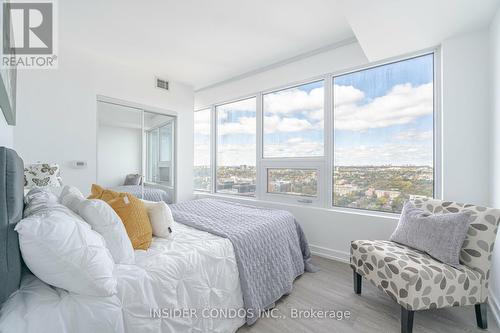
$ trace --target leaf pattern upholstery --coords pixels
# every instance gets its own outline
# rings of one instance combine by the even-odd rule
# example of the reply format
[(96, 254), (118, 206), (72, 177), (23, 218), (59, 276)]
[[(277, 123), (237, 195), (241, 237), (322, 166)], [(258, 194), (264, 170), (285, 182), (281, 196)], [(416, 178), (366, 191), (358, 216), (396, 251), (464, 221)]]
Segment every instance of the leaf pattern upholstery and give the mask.
[(418, 199), (413, 201), (416, 206), (427, 210), (432, 213), (452, 213), (462, 211), (470, 212), (472, 220), (460, 254), (461, 267), (457, 269), (438, 261), (425, 253), (409, 247), (389, 241), (379, 240), (358, 240), (351, 242), (351, 267), (359, 274), (363, 276), (401, 305), (409, 310), (421, 310), (454, 306), (472, 305), (486, 302), (488, 295), (488, 284), (491, 262), (491, 256), (500, 220), (500, 210), (473, 205), (429, 199)]

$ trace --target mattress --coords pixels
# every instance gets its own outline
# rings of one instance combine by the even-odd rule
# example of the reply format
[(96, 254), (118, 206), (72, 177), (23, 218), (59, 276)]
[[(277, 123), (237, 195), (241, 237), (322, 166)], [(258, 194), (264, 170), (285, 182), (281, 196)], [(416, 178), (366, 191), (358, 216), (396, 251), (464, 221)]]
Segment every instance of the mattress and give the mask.
[(173, 202), (172, 201), (170, 195), (164, 190), (148, 186), (144, 186), (144, 188), (140, 185), (124, 185), (120, 186), (116, 186), (111, 188), (113, 190), (119, 192), (126, 192), (131, 194), (137, 197), (145, 200), (157, 202), (159, 201), (163, 201), (169, 204)]
[[(234, 332), (245, 323), (244, 314), (239, 316), (227, 316), (228, 311), (214, 311), (231, 309), (235, 312), (243, 308), (243, 300), (233, 246), (229, 240), (174, 222), (172, 236), (167, 239), (154, 238), (151, 248), (147, 251), (136, 250), (136, 265), (116, 265), (116, 274), (118, 281), (118, 294), (110, 297), (97, 297), (77, 295), (60, 289), (49, 286), (30, 274), (24, 276), (20, 289), (5, 303), (0, 312), (0, 332), (131, 332)], [(182, 313), (171, 309), (184, 310)]]

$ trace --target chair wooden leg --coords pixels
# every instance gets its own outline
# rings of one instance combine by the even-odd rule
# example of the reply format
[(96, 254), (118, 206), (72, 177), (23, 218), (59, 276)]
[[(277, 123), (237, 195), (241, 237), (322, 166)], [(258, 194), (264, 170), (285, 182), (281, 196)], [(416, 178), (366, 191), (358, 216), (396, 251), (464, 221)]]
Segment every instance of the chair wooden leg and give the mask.
[(357, 294), (361, 294), (362, 282), (362, 276), (355, 271), (353, 269), (353, 278), (354, 292)]
[(402, 307), (401, 308), (401, 333), (412, 333), (413, 325), (414, 311), (407, 310), (406, 308)]
[(486, 329), (488, 328), (487, 321), (487, 303), (481, 303), (475, 305), (475, 310), (477, 326), (482, 329)]

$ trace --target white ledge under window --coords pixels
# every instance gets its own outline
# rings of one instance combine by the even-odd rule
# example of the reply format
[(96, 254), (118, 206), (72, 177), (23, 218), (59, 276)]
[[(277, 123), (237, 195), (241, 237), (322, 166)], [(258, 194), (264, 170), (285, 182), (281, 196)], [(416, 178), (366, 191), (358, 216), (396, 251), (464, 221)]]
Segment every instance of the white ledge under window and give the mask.
[(225, 199), (232, 201), (250, 204), (255, 204), (259, 206), (275, 206), (286, 210), (286, 207), (291, 207), (305, 209), (323, 210), (334, 213), (349, 214), (373, 217), (378, 218), (383, 218), (398, 221), (400, 214), (387, 212), (376, 211), (372, 211), (361, 209), (337, 207), (332, 207), (328, 208), (322, 207), (299, 204), (262, 200), (252, 197), (246, 197), (217, 193), (212, 193), (201, 191), (194, 191), (194, 196), (196, 199), (201, 198), (214, 198)]

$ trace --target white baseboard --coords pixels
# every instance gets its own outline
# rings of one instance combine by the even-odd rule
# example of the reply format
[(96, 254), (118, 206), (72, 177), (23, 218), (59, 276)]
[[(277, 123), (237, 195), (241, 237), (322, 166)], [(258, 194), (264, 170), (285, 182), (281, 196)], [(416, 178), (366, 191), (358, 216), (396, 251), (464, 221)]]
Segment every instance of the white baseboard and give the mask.
[(499, 301), (492, 292), (490, 292), (489, 297), (489, 303), (488, 301), (492, 314), (493, 312), (493, 316), (496, 321), (498, 326), (500, 326), (500, 303)]
[(321, 257), (341, 262), (348, 263), (349, 263), (350, 259), (350, 253), (348, 252), (335, 250), (323, 247), (310, 244), (309, 246), (312, 254)]

